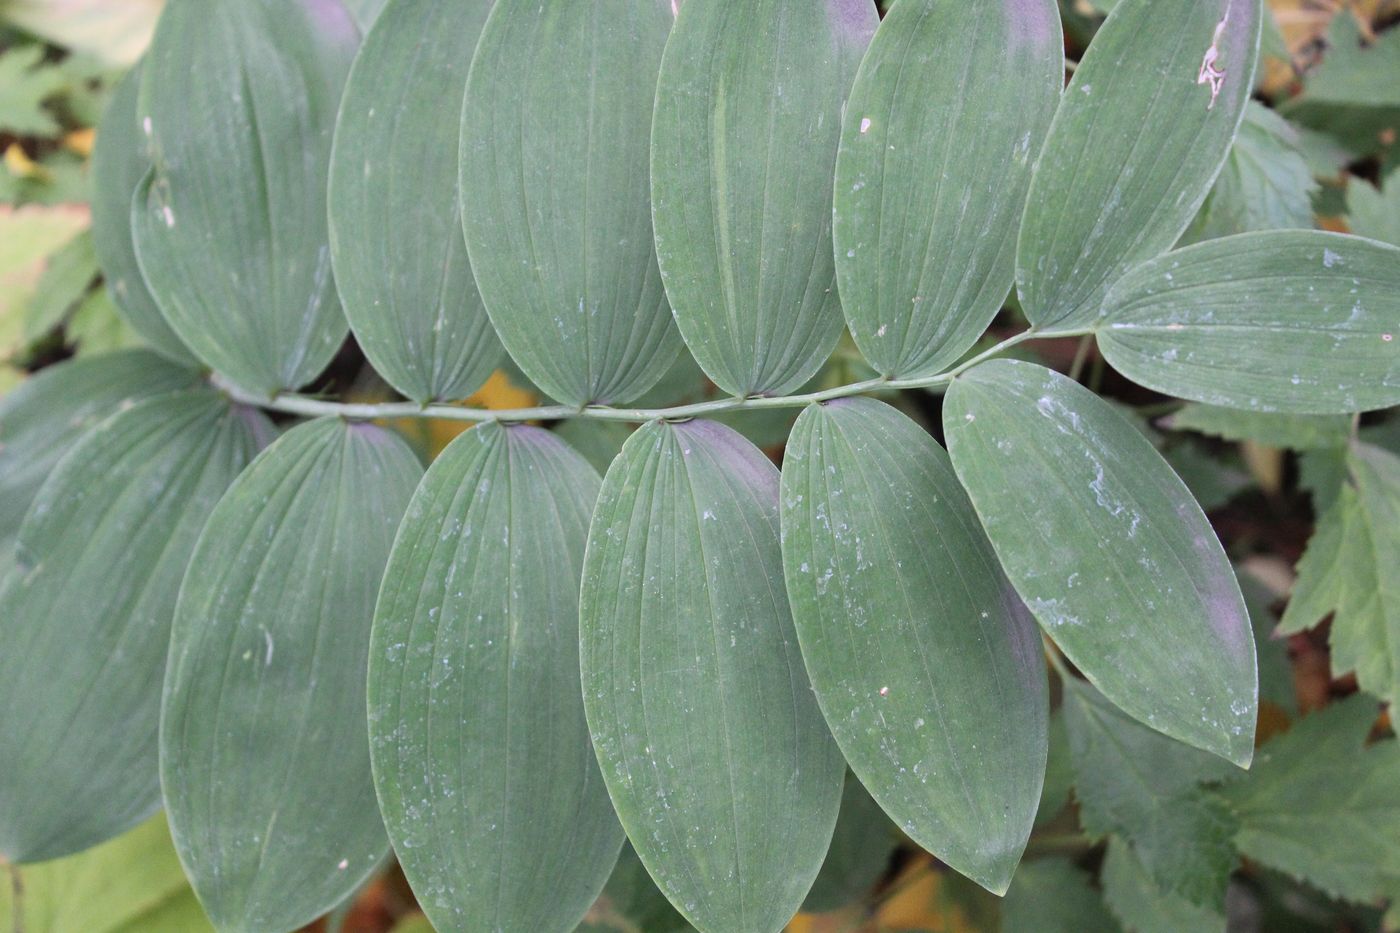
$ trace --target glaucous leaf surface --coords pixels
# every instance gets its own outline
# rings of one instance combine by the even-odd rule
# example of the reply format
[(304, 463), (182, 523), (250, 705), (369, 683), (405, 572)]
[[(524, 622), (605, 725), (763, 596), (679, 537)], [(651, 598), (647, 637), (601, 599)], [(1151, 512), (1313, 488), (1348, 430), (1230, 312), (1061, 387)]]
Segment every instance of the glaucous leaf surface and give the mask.
[(573, 931), (607, 881), (624, 838), (600, 775), (585, 721), (579, 681), (578, 591), (588, 527), (599, 486), (598, 473), (579, 455), (548, 431), (490, 423), (463, 434), (432, 465), (408, 508), (385, 574), (372, 636), (369, 681), (370, 747), (381, 811), (401, 864), (425, 912), (441, 930)]
[(1054, 0), (989, 0), (967, 3), (938, 0), (900, 0), (882, 22), (861, 65), (846, 108), (836, 168), (833, 231), (839, 292), (850, 332), (866, 358), (881, 373), (909, 379), (936, 373), (958, 360), (980, 337), (1002, 306), (1013, 283), (1016, 236), (1034, 161), (1055, 111), (1063, 84), (1063, 39)]
[(20, 904), (17, 910), (11, 883), (0, 884), (0, 933), (209, 933), (213, 931), (186, 879), (170, 839), (165, 817), (158, 814), (124, 835), (76, 855), (20, 868)]
[(331, 159), (329, 196), (331, 253), (344, 312), (361, 348), (380, 375), (407, 397), (418, 402), (464, 399), (480, 388), (501, 358), (501, 348), (481, 301), (467, 256), (457, 195), (459, 124), (443, 115), (458, 113), (472, 56), (492, 0), (393, 0), (374, 23), (351, 70), (341, 104)]
[(944, 426), (953, 463), (1010, 578), (1049, 636), (1107, 697), (1129, 715), (1173, 737), (1246, 767), (1252, 755), (1257, 709), (1257, 673), (1251, 628), (1234, 573), (1216, 536), (1186, 487), (1137, 428), (1090, 391), (1061, 375), (1033, 364), (1004, 360), (981, 365), (960, 376), (951, 386), (944, 405)]
[(1354, 672), (1361, 688), (1391, 703), (1400, 700), (1400, 583), (1394, 570), (1400, 566), (1400, 457), (1378, 447), (1365, 443), (1354, 446), (1345, 462), (1350, 481), (1342, 484), (1337, 499), (1321, 518), (1303, 559), (1297, 566), (1298, 577), (1279, 630), (1284, 634), (1295, 634), (1313, 627), (1332, 615), (1329, 631), (1330, 662), (1335, 677)]
[(132, 221), (140, 267), (169, 324), (198, 357), (245, 389), (270, 395), (306, 384), (328, 364), (347, 332), (332, 276), (325, 199), (332, 134), (343, 84), (361, 35), (339, 0), (170, 0), (143, 65), (137, 112), (155, 166), (134, 198)]
[(194, 356), (170, 326), (147, 287), (136, 256), (132, 227), (132, 199), (151, 167), (137, 112), (140, 68), (133, 68), (117, 85), (100, 122), (92, 157), (93, 191), (91, 208), (93, 240), (107, 289), (119, 313), (129, 326), (158, 352), (178, 362), (192, 366)]
[(657, 75), (674, 14), (668, 0), (498, 0), (489, 18), (470, 73), (461, 124), (460, 179), (466, 242), (480, 289), (493, 324), (514, 360), (548, 395), (566, 404), (625, 403), (642, 394), (666, 374), (680, 347), (657, 266), (652, 232), (649, 149)]
[(131, 349), (68, 361), (46, 368), (0, 399), (0, 541), (15, 537), (35, 495), (52, 472), (56, 463), (86, 432), (123, 407), (153, 396), (194, 385), (196, 374), (150, 351)]
[(845, 773), (843, 761), (823, 722), (801, 659), (781, 574), (778, 472), (758, 450), (732, 430), (705, 420), (677, 424), (650, 422), (631, 436), (604, 479), (585, 554), (581, 601), (582, 675), (585, 709), (601, 769), (618, 815), (642, 861), (671, 902), (701, 931), (775, 933), (788, 923), (813, 883), (832, 835)]
[(1075, 794), (1080, 806), (1080, 822), (1085, 830), (1096, 837), (1118, 833), (1128, 843), (1158, 888), (1219, 911), (1223, 909), (1227, 880), (1236, 860), (1232, 839), (1236, 827), (1228, 808), (1199, 788), (1200, 783), (1227, 779), (1233, 769), (1224, 760), (1181, 744), (1126, 717), (1080, 680), (1065, 680), (1064, 708), (1075, 773)]
[(354, 18), (362, 33), (367, 33), (376, 21), (382, 10), (387, 5), (386, 0), (343, 0), (346, 8)]
[(1024, 310), (1033, 324), (1046, 330), (1071, 330), (1093, 325), (1108, 287), (1129, 267), (1171, 248), (1192, 221), (1225, 162), (1252, 91), (1262, 20), (1260, 0), (1121, 0), (1096, 35), (1067, 88), (1034, 172), (1018, 246), (1017, 281)]
[(884, 402), (858, 398), (808, 408), (799, 420), (787, 447), (782, 482), (782, 544), (786, 582), (803, 657), (826, 721), (856, 775), (905, 833), (944, 862), (996, 893), (1004, 893), (1027, 842), (1040, 798), (1047, 752), (1048, 704), (1045, 665), (1035, 624), (1003, 572), (946, 454), (926, 432)]
[(1363, 903), (1394, 895), (1400, 888), (1400, 784), (1394, 777), (1400, 770), (1400, 745), (1392, 738), (1365, 745), (1378, 711), (1376, 702), (1359, 693), (1301, 719), (1287, 732), (1264, 745), (1250, 777), (1223, 788), (1224, 796), (1240, 817), (1237, 845), (1246, 857), (1306, 882), (1334, 897)]
[(373, 608), (396, 529), (423, 470), (401, 439), (377, 427), (326, 418), (296, 426), (276, 441), (243, 473), (216, 507), (194, 550), (177, 606), (165, 684), (160, 736), (161, 784), (176, 846), (200, 900), (217, 927), (230, 931), (290, 931), (314, 920), (354, 891), (388, 851), (371, 778), (365, 704), (367, 659)]
[(0, 708), (0, 760), (0, 855), (11, 861), (41, 861), (75, 853), (119, 835), (151, 815), (159, 807), (160, 791), (156, 762), (160, 691), (176, 598), (195, 541), (219, 498), (274, 430), (260, 412), (234, 407), (212, 390), (195, 390), (162, 394), (118, 413), (87, 434), (55, 467), (36, 496), (18, 536), (15, 573), (0, 592)]
[(837, 342), (842, 325), (835, 279), (831, 237), (833, 177), (844, 103), (879, 18), (871, 0), (684, 0), (662, 64), (652, 141), (652, 189), (657, 247), (663, 278), (680, 330), (699, 364), (718, 386), (732, 395), (781, 394), (797, 388), (815, 373)]
[(1132, 269), (1109, 293), (1097, 334), (1104, 357), (1128, 378), (1161, 392), (1207, 403), (1258, 411), (1331, 415), (1400, 405), (1400, 248), (1365, 239), (1317, 231), (1279, 231), (1248, 234), (1207, 242), (1168, 254)]

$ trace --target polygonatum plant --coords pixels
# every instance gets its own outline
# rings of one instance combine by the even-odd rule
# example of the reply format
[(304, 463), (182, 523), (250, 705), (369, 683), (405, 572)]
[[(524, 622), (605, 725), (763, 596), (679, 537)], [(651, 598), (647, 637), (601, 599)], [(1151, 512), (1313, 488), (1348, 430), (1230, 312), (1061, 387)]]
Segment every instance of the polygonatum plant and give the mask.
[[(211, 923), (225, 933), (290, 932), (328, 912), (393, 856), (438, 930), (569, 931), (581, 923), (622, 858), (699, 931), (772, 933), (832, 884), (818, 879), (842, 812), (875, 813), (946, 865), (998, 896), (1052, 878), (1091, 893), (1072, 865), (1016, 871), (1056, 772), (1052, 736), (1067, 729), (1087, 831), (1112, 838), (1104, 872), (1119, 919), (1151, 896), (1215, 914), (1237, 852), (1308, 877), (1307, 841), (1272, 815), (1297, 787), (1298, 738), (1278, 739), (1259, 785), (1250, 780), (1261, 686), (1254, 626), (1232, 564), (1196, 499), (1145, 427), (1033, 351), (1072, 337), (1142, 388), (1243, 417), (1341, 418), (1400, 404), (1400, 247), (1317, 230), (1253, 231), (1182, 243), (1230, 157), (1252, 96), (1265, 13), (1260, 0), (1118, 0), (1067, 83), (1060, 6), (1053, 0), (897, 0), (882, 20), (872, 0), (390, 0), (169, 0), (144, 60), (113, 96), (99, 139), (94, 241), (115, 303), (147, 345), (56, 365), (0, 403), (0, 716), (0, 857), (19, 866), (85, 851), (166, 810), (177, 854)], [(1400, 635), (1392, 571), (1367, 558), (1394, 541), (1393, 515), (1364, 508), (1400, 475), (1392, 456), (1360, 445), (1348, 458), (1355, 474), (1309, 560), (1292, 631), (1349, 607), (1336, 633), (1365, 688), (1393, 699)], [(464, 404), (504, 362), (549, 403), (505, 410)], [(1359, 899), (1400, 893), (1394, 850), (1361, 878), (1334, 866), (1318, 883)], [(477, 423), (425, 466), (401, 427), (414, 419)], [(373, 368), (371, 389), (317, 382), (349, 336)], [(714, 387), (705, 400), (673, 405), (675, 372)], [(1343, 747), (1360, 746), (1365, 701), (1352, 701)], [(1053, 718), (1047, 652), (1063, 681), (1064, 711)], [(1368, 794), (1378, 791), (1389, 749), (1369, 753)]]

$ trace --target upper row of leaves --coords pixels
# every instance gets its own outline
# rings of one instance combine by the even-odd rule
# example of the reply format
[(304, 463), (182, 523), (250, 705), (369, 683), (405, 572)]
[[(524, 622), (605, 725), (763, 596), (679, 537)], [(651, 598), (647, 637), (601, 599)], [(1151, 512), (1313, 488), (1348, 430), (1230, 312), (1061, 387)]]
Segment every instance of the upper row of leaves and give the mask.
[(364, 40), (336, 2), (177, 0), (163, 18), (144, 69), (118, 96), (99, 143), (98, 244), (121, 306), (152, 345), (172, 356), (196, 357), (247, 389), (269, 395), (306, 384), (326, 365), (350, 326), (373, 364), (399, 391), (420, 402), (467, 397), (500, 361), (500, 343), (546, 393), (570, 405), (629, 403), (657, 383), (685, 344), (714, 383), (735, 396), (790, 393), (817, 372), (845, 325), (876, 370), (894, 378), (931, 377), (955, 363), (985, 330), (1015, 281), (1026, 316), (1040, 332), (1098, 332), (1110, 361), (1142, 384), (1191, 399), (1264, 410), (1342, 412), (1400, 403), (1396, 251), (1376, 243), (1313, 232), (1244, 235), (1158, 258), (1187, 229), (1223, 165), (1250, 96), (1262, 20), (1257, 0), (1118, 4), (1063, 95), (1062, 40), (1056, 3), (1040, 0), (976, 3), (900, 0), (881, 25), (871, 0), (687, 0), (599, 0), (587, 3), (389, 1)]

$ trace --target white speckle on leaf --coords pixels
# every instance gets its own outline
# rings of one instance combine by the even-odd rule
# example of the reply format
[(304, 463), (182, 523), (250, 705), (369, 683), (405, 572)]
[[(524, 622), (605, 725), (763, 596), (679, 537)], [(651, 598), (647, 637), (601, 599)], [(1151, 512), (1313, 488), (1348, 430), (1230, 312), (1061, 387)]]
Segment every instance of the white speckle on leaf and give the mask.
[(879, 691), (879, 695), (882, 697), (887, 697), (890, 692), (890, 688), (887, 686), (882, 686)]
[(1323, 258), (1324, 267), (1330, 269), (1335, 267), (1341, 260), (1340, 255), (1329, 249), (1324, 249)]
[(881, 325), (876, 334), (877, 337), (885, 337), (887, 330), (887, 325)]
[(1216, 67), (1220, 56), (1219, 44), (1229, 23), (1228, 11), (1216, 28), (1212, 41), (1203, 58), (1197, 81), (1198, 85), (1210, 84), (1211, 97), (1207, 110), (1213, 110), (1227, 75), (1226, 69)]
[(860, 125), (860, 134), (866, 134), (869, 130), (871, 128), (872, 122), (869, 118), (863, 118)]
[(163, 207), (162, 213), (165, 223), (168, 228), (173, 228), (175, 225), (175, 217), (172, 208), (168, 205)]
[(1382, 335), (1382, 340), (1387, 343), (1392, 342), (1394, 338), (1392, 334), (1386, 333)]
[(338, 870), (345, 871), (349, 866), (349, 859), (342, 859), (337, 866)]

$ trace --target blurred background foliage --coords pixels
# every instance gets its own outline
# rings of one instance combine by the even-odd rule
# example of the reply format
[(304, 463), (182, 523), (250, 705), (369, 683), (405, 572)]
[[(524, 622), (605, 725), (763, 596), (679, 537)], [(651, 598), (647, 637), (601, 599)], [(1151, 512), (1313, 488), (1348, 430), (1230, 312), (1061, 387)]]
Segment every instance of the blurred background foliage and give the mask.
[[(1035, 835), (1009, 894), (1002, 902), (938, 864), (899, 833), (853, 778), (849, 782), (832, 850), (793, 933), (1157, 930), (1400, 930), (1400, 911), (1375, 906), (1400, 893), (1396, 874), (1376, 866), (1373, 889), (1324, 893), (1328, 881), (1295, 866), (1305, 885), (1247, 859), (1229, 881), (1223, 918), (1155, 887), (1148, 867), (1155, 852), (1138, 827), (1118, 825), (1084, 780), (1085, 749), (1070, 749), (1071, 718), (1083, 739), (1088, 706), (1069, 697), (1053, 719), (1050, 766)], [(1316, 517), (1337, 498), (1350, 426), (1331, 419), (1283, 419), (1183, 405), (1127, 388), (1078, 341), (1067, 341), (1040, 357), (1119, 401), (1194, 490), (1240, 563), (1260, 642), (1262, 767), (1279, 795), (1327, 797), (1328, 771), (1313, 769), (1304, 781), (1290, 779), (1289, 762), (1311, 753), (1314, 740), (1353, 721), (1364, 726), (1334, 765), (1360, 788), (1390, 787), (1376, 831), (1392, 833), (1386, 858), (1400, 863), (1400, 764), (1393, 742), (1363, 752), (1365, 726), (1380, 736), (1390, 725), (1361, 702), (1341, 701), (1355, 691), (1354, 678), (1330, 679), (1326, 628), (1282, 639), (1273, 633)], [(153, 30), (162, 0), (0, 0), (0, 395), (51, 362), (135, 343), (103, 288), (90, 237), (90, 161), (96, 125), (116, 80), (138, 59)], [(1400, 242), (1400, 0), (1271, 0), (1258, 92), (1225, 171), (1187, 238), (1195, 240), (1260, 229), (1310, 226)], [(27, 869), (0, 891), (0, 933), (170, 933), (208, 930), (159, 816), (127, 835), (80, 855)], [(656, 890), (630, 847), (582, 929), (594, 933), (665, 933), (690, 929)], [(315, 929), (409, 933), (429, 930), (400, 874), (388, 865), (360, 894)], [(329, 371), (322, 385), (371, 401), (391, 397), (351, 343)], [(1116, 0), (1061, 0), (1071, 68)], [(570, 422), (558, 428), (602, 468), (622, 444), (627, 427)], [(693, 363), (684, 362), (639, 405), (676, 404), (715, 394)], [(499, 371), (472, 402), (500, 409), (534, 404), (540, 398), (517, 371)], [(396, 426), (428, 457), (442, 449), (464, 426), (416, 420)], [(776, 455), (791, 414), (746, 415), (734, 425)], [(836, 385), (868, 375), (848, 343), (815, 381)], [(1388, 415), (1372, 416), (1362, 430), (1363, 440), (1400, 454), (1400, 431)], [(1119, 743), (1152, 742), (1153, 734), (1105, 719), (1098, 725)], [(1195, 789), (1155, 789), (1172, 806), (1192, 807)], [(1006, 332), (1020, 327), (1013, 302), (997, 325)], [(918, 403), (899, 403), (925, 424), (933, 423)], [(1249, 809), (1248, 790), (1228, 794), (1237, 807)], [(1339, 814), (1333, 836), (1350, 833)], [(1344, 850), (1346, 837), (1319, 842)]]

